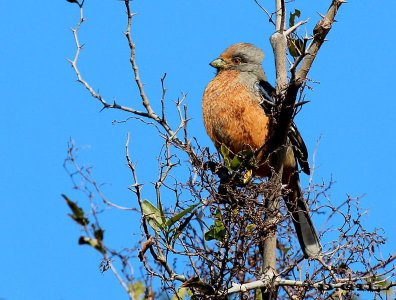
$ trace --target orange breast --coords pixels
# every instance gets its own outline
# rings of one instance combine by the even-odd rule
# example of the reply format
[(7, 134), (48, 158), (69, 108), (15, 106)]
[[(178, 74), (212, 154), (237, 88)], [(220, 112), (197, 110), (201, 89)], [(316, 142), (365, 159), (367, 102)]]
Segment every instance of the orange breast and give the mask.
[(259, 95), (255, 93), (252, 87), (240, 83), (239, 72), (235, 71), (225, 71), (219, 73), (207, 86), (204, 93), (202, 102), (203, 118), (205, 127), (208, 134), (218, 149), (223, 144), (227, 146), (232, 152), (237, 153), (242, 150), (249, 149), (255, 150), (259, 148), (266, 142), (268, 135), (269, 118), (265, 114), (259, 103), (261, 99)]

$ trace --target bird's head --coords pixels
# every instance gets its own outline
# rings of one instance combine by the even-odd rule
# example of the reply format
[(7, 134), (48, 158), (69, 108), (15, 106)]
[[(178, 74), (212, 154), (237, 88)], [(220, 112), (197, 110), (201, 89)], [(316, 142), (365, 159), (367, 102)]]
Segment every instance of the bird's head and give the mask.
[(211, 66), (217, 69), (218, 73), (224, 70), (238, 70), (242, 72), (251, 72), (256, 73), (256, 75), (260, 77), (264, 75), (261, 64), (264, 58), (264, 54), (262, 50), (249, 43), (239, 43), (233, 45), (229, 47), (216, 59), (210, 63)]

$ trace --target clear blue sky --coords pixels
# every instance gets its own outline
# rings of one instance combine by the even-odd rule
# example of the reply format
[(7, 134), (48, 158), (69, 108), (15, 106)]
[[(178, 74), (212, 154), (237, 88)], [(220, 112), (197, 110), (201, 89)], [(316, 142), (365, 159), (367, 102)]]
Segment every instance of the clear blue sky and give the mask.
[[(149, 151), (159, 152), (155, 131), (136, 127), (136, 122), (113, 126), (111, 120), (126, 118), (125, 114), (113, 111), (100, 112), (100, 107), (75, 80), (75, 76), (66, 60), (74, 55), (74, 43), (70, 29), (78, 20), (78, 7), (63, 0), (52, 1), (1, 1), (0, 6), (0, 25), (2, 29), (0, 53), (0, 78), (1, 88), (0, 131), (2, 140), (0, 150), (0, 197), (1, 201), (0, 222), (2, 269), (0, 273), (0, 299), (18, 300), (29, 299), (53, 300), (126, 299), (126, 295), (111, 273), (101, 274), (98, 270), (100, 258), (91, 248), (76, 245), (80, 229), (65, 215), (69, 212), (59, 194), (64, 193), (81, 200), (85, 198), (71, 190), (71, 183), (62, 166), (66, 153), (67, 142), (71, 136), (77, 144), (87, 146), (80, 157), (81, 161), (95, 166), (94, 175), (98, 181), (109, 183), (104, 189), (113, 200), (126, 204), (135, 200), (126, 188), (131, 183), (124, 159), (124, 145), (127, 132), (131, 132), (134, 157), (140, 167), (142, 180), (152, 181), (157, 173), (150, 173), (157, 161), (144, 155)], [(333, 178), (337, 181), (331, 193), (333, 201), (341, 201), (348, 194), (355, 196), (364, 195), (361, 205), (369, 210), (366, 220), (368, 228), (383, 227), (389, 240), (383, 251), (385, 255), (396, 250), (395, 223), (396, 200), (395, 189), (396, 151), (394, 77), (396, 62), (394, 52), (396, 45), (391, 35), (394, 24), (395, 1), (350, 0), (341, 10), (338, 19), (310, 74), (312, 79), (322, 82), (306, 95), (310, 102), (298, 116), (297, 122), (312, 155), (318, 137), (322, 137), (316, 160), (316, 180)], [(150, 0), (134, 0), (131, 7), (137, 12), (133, 29), (137, 47), (137, 57), (148, 94), (153, 99), (160, 99), (160, 78), (166, 71), (169, 102), (186, 92), (191, 121), (190, 134), (197, 137), (202, 145), (212, 145), (204, 132), (201, 116), (200, 100), (204, 87), (215, 73), (207, 64), (230, 44), (242, 41), (251, 42), (264, 49), (267, 55), (264, 65), (270, 81), (274, 82), (274, 69), (269, 39), (273, 29), (253, 1), (221, 1), (203, 0), (195, 3), (181, 0), (158, 1)], [(112, 0), (86, 1), (85, 12), (86, 20), (79, 39), (85, 44), (80, 63), (82, 74), (107, 98), (135, 106), (139, 105), (128, 62), (128, 49), (123, 33), (125, 26), (124, 4), (120, 1)], [(104, 224), (117, 234), (110, 237), (116, 245), (133, 246), (132, 232), (136, 232), (136, 214), (124, 215), (111, 211)], [(325, 12), (330, 1), (299, 0), (294, 4), (303, 11), (302, 19), (311, 18), (311, 27), (318, 17), (317, 12)]]

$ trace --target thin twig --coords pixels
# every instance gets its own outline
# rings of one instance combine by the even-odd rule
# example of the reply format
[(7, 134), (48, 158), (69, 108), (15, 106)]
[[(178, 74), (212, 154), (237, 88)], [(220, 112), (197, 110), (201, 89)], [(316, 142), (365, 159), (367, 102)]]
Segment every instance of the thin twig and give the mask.
[(276, 25), (272, 18), (272, 14), (269, 13), (258, 1), (259, 0), (254, 0), (255, 2), (260, 8), (268, 17), (269, 22), (271, 22), (274, 26)]

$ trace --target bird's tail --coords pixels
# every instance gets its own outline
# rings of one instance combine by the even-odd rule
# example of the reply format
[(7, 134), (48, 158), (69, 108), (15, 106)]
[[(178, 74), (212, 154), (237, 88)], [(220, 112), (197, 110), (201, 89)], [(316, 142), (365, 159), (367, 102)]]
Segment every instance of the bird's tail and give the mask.
[(299, 182), (299, 178), (298, 173), (291, 176), (288, 186), (290, 192), (287, 196), (286, 203), (288, 209), (291, 213), (293, 221), (299, 242), (305, 257), (314, 257), (319, 255), (322, 249), (320, 243), (319, 238), (315, 230), (313, 223), (309, 214), (309, 210), (306, 202), (302, 195), (301, 188)]

